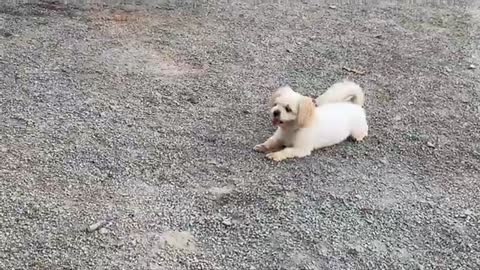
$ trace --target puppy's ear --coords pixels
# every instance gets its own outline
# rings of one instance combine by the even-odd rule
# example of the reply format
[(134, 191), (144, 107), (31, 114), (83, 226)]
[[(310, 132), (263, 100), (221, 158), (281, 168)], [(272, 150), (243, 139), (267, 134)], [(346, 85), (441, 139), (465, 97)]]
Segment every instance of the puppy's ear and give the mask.
[(313, 118), (315, 111), (315, 105), (311, 98), (307, 97), (303, 97), (298, 106), (300, 106), (298, 108), (297, 123), (300, 128), (303, 128), (308, 127), (313, 120)]
[(283, 94), (289, 92), (293, 92), (293, 88), (292, 90), (289, 86), (285, 86), (278, 88), (272, 95), (270, 98), (270, 102), (269, 103), (270, 107), (273, 107), (274, 104), (276, 99)]

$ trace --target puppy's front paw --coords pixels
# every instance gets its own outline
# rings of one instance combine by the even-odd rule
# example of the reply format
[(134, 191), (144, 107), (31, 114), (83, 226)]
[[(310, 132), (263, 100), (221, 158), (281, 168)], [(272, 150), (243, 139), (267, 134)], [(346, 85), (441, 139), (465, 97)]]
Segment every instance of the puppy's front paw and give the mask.
[(268, 151), (267, 147), (263, 144), (259, 144), (255, 146), (254, 149), (255, 151), (264, 153)]
[(276, 152), (270, 153), (266, 155), (267, 158), (275, 161), (279, 161), (283, 160), (287, 158), (281, 151)]

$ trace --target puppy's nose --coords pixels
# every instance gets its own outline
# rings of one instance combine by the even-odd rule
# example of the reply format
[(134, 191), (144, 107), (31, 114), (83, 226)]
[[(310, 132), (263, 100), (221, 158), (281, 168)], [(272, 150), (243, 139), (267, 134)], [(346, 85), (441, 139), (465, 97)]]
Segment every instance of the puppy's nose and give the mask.
[(280, 111), (279, 110), (275, 110), (273, 113), (274, 118), (275, 117), (279, 117), (280, 115)]

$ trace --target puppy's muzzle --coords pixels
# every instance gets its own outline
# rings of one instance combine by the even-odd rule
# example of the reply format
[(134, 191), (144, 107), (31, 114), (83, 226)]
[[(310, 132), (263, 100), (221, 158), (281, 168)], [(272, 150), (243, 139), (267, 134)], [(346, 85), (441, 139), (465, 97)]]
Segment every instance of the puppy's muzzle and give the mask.
[(273, 115), (272, 124), (275, 126), (283, 124), (283, 123), (280, 119), (280, 114), (281, 114), (280, 110), (275, 110), (274, 112), (273, 110)]

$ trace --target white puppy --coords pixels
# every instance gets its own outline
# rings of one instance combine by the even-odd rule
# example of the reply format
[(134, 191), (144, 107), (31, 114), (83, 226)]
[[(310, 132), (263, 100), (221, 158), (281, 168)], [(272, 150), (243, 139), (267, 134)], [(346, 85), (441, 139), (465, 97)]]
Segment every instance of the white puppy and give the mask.
[(272, 124), (278, 127), (275, 133), (265, 142), (254, 147), (256, 151), (267, 153), (267, 158), (277, 161), (297, 157), (304, 157), (311, 154), (312, 150), (340, 143), (350, 136), (359, 142), (368, 135), (368, 128), (365, 111), (362, 107), (364, 102), (364, 94), (359, 85), (349, 81), (342, 81), (333, 85), (323, 94), (315, 100), (297, 93), (287, 86), (279, 88), (271, 97), (271, 104)]

